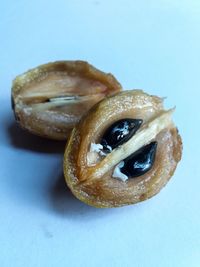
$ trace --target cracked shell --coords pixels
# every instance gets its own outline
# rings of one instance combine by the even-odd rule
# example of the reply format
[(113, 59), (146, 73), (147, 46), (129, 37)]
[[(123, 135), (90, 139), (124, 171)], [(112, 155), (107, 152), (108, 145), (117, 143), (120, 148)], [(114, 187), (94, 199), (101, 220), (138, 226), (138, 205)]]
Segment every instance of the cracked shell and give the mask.
[[(158, 193), (166, 184), (173, 175), (182, 154), (182, 141), (177, 129), (170, 117), (173, 110), (165, 111), (163, 105), (163, 99), (156, 96), (152, 96), (140, 90), (133, 90), (121, 92), (102, 101), (94, 106), (72, 131), (66, 147), (64, 158), (64, 172), (66, 183), (76, 197), (87, 204), (97, 207), (117, 207), (136, 203), (148, 199)], [(144, 145), (153, 142), (157, 142), (157, 150), (153, 167), (145, 174), (135, 178), (131, 178), (124, 181), (113, 177), (113, 172), (119, 161), (128, 157), (124, 154), (129, 150), (138, 149)], [(131, 139), (121, 146), (115, 149), (110, 153), (103, 157), (97, 153), (89, 160), (91, 153), (91, 144), (98, 144), (106, 131), (114, 122), (124, 118), (143, 119), (143, 125)], [(131, 155), (134, 151), (129, 151), (127, 155)]]
[(32, 69), (21, 75), (17, 76), (13, 82), (12, 89), (12, 107), (17, 121), (21, 127), (37, 135), (58, 140), (65, 140), (68, 136), (73, 128), (84, 114), (95, 104), (101, 100), (107, 95), (111, 95), (121, 90), (121, 86), (113, 75), (102, 72), (86, 62), (82, 61), (59, 61), (51, 63), (45, 64)]

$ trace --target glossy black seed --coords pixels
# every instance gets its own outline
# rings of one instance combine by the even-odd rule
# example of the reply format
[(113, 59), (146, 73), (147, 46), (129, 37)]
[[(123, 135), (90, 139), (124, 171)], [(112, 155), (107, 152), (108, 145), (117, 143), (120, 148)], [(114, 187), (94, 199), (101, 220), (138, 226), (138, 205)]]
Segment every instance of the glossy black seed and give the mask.
[(13, 97), (11, 97), (11, 106), (14, 113), (14, 114), (16, 121), (19, 121), (20, 120), (15, 111), (15, 105)]
[(104, 134), (102, 138), (101, 143), (103, 145), (104, 151), (109, 152), (113, 149), (126, 142), (133, 136), (140, 127), (143, 121), (144, 120), (138, 119), (125, 118), (118, 121), (117, 121), (108, 128)]
[(124, 165), (121, 169), (121, 172), (130, 178), (137, 177), (143, 175), (151, 169), (154, 163), (156, 154), (157, 146), (157, 142), (153, 142), (143, 147), (124, 160)]

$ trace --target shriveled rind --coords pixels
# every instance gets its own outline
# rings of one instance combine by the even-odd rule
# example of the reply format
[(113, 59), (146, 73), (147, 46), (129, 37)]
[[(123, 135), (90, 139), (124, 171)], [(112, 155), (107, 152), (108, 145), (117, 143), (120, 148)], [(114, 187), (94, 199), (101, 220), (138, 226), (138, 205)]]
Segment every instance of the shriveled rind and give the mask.
[(181, 159), (182, 147), (181, 139), (177, 131), (176, 127), (167, 128), (162, 131), (156, 136), (155, 140), (158, 144), (155, 162), (153, 168), (143, 176), (129, 180), (125, 182), (112, 177), (113, 168), (99, 179), (94, 179), (90, 180), (90, 169), (94, 169), (96, 166), (88, 166), (87, 159), (87, 155), (91, 143), (98, 143), (103, 133), (111, 124), (120, 119), (125, 118), (134, 118), (143, 119), (144, 124), (145, 123), (157, 116), (163, 111), (162, 99), (155, 96), (151, 96), (140, 90), (122, 92), (114, 96), (108, 98), (95, 105), (74, 129), (71, 135), (65, 152), (64, 161), (64, 171), (67, 184), (75, 196), (87, 204), (97, 207), (116, 207), (136, 203), (149, 198), (156, 194), (162, 189), (173, 174), (180, 159)]
[[(108, 74), (101, 71), (84, 61), (59, 61), (39, 66), (21, 75), (17, 76), (12, 85), (12, 104), (16, 119), (22, 127), (37, 135), (43, 136), (51, 139), (64, 140), (68, 137), (72, 129), (86, 112), (95, 104), (101, 100), (107, 95), (111, 95), (121, 90), (121, 86), (112, 74)], [(71, 96), (75, 96), (75, 98), (70, 99)], [(67, 96), (70, 100), (65, 100)], [(59, 101), (59, 96), (61, 97)]]

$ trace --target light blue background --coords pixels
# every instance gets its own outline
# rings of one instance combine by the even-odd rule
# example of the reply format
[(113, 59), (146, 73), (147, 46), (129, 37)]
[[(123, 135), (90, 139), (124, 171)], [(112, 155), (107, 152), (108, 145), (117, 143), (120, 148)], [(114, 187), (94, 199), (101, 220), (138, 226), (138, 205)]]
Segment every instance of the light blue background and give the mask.
[[(199, 169), (200, 137), (200, 117), (199, 113), (200, 89), (200, 0), (151, 0), (107, 0), (73, 0), (43, 1), (7, 0), (0, 2), (0, 124), (0, 140), (0, 267), (7, 267), (72, 267), (114, 267), (150, 267), (200, 267), (200, 173)], [(142, 88), (151, 93), (167, 97), (167, 107), (176, 105), (177, 109), (174, 117), (183, 138), (184, 146), (183, 158), (173, 178), (160, 194), (148, 201), (132, 206), (115, 209), (96, 209), (88, 206), (75, 199), (66, 188), (62, 175), (62, 163), (63, 143), (51, 142), (29, 135), (16, 127), (10, 107), (10, 89), (12, 79), (17, 75), (40, 64), (61, 59), (81, 59), (86, 60), (103, 70), (114, 74), (125, 88)]]

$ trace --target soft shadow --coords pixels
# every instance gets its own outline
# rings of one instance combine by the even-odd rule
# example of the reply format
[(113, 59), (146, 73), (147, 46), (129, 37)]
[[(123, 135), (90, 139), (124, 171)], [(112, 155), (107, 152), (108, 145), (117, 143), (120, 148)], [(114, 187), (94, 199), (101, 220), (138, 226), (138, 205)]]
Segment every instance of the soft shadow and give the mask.
[[(42, 164), (44, 169), (48, 168), (50, 175), (47, 175), (46, 171), (42, 174), (43, 177), (38, 176), (34, 177), (32, 173), (29, 175), (30, 170), (41, 168), (41, 162), (35, 162), (34, 165), (27, 165), (22, 175), (16, 175), (17, 179), (19, 179), (16, 186), (11, 189), (16, 191), (15, 192), (18, 198), (23, 199), (26, 203), (33, 204), (40, 208), (46, 209), (46, 211), (54, 212), (58, 215), (63, 216), (68, 219), (81, 218), (81, 219), (88, 218), (89, 214), (96, 214), (98, 210), (83, 203), (73, 196), (73, 195), (66, 185), (64, 177), (62, 173), (62, 160), (60, 157), (64, 152), (66, 142), (50, 140), (32, 135), (32, 134), (22, 129), (12, 120), (6, 120), (5, 124), (8, 136), (8, 140), (15, 149), (22, 149), (32, 151), (37, 153), (56, 154), (60, 154), (55, 156), (55, 164), (51, 162), (50, 166), (45, 160)], [(23, 190), (18, 190), (18, 183)], [(27, 194), (23, 193), (25, 189)], [(38, 169), (36, 173), (38, 174)], [(101, 214), (106, 212), (101, 212)], [(26, 178), (30, 177), (30, 179)]]
[[(32, 161), (24, 168), (23, 173), (19, 173), (17, 165), (15, 179), (18, 179), (13, 188), (13, 178), (12, 181), (12, 186), (9, 188), (15, 191), (11, 195), (16, 195), (18, 199), (22, 199), (27, 205), (33, 205), (46, 210), (48, 212), (53, 212), (60, 216), (61, 216), (68, 220), (83, 221), (100, 219), (105, 216), (109, 216), (112, 214), (118, 215), (119, 209), (100, 209), (89, 206), (77, 199), (70, 191), (65, 182), (64, 176), (62, 173), (62, 162), (61, 157), (64, 152), (66, 142), (49, 140), (35, 136), (19, 127), (15, 121), (9, 119), (5, 121), (6, 130), (9, 142), (14, 148), (27, 150), (35, 152), (50, 154), (55, 154), (55, 165), (52, 160), (50, 166), (48, 161), (42, 161), (43, 169), (48, 170), (48, 174), (45, 172), (40, 175), (38, 168), (41, 170), (41, 161), (33, 163)], [(34, 177), (34, 170), (37, 170)]]
[(64, 153), (65, 145), (66, 141), (59, 141), (49, 140), (41, 137), (35, 136), (32, 134), (22, 129), (18, 126), (16, 122), (12, 121), (7, 127), (7, 131), (10, 139), (10, 143), (16, 148), (24, 149), (42, 153)]
[(52, 204), (55, 211), (57, 213), (63, 216), (65, 216), (69, 218), (79, 218), (84, 219), (90, 217), (96, 218), (103, 215), (110, 213), (112, 209), (100, 209), (92, 207), (82, 202), (75, 197), (67, 186), (65, 182), (64, 176), (65, 175), (61, 174), (52, 188), (50, 194)]

